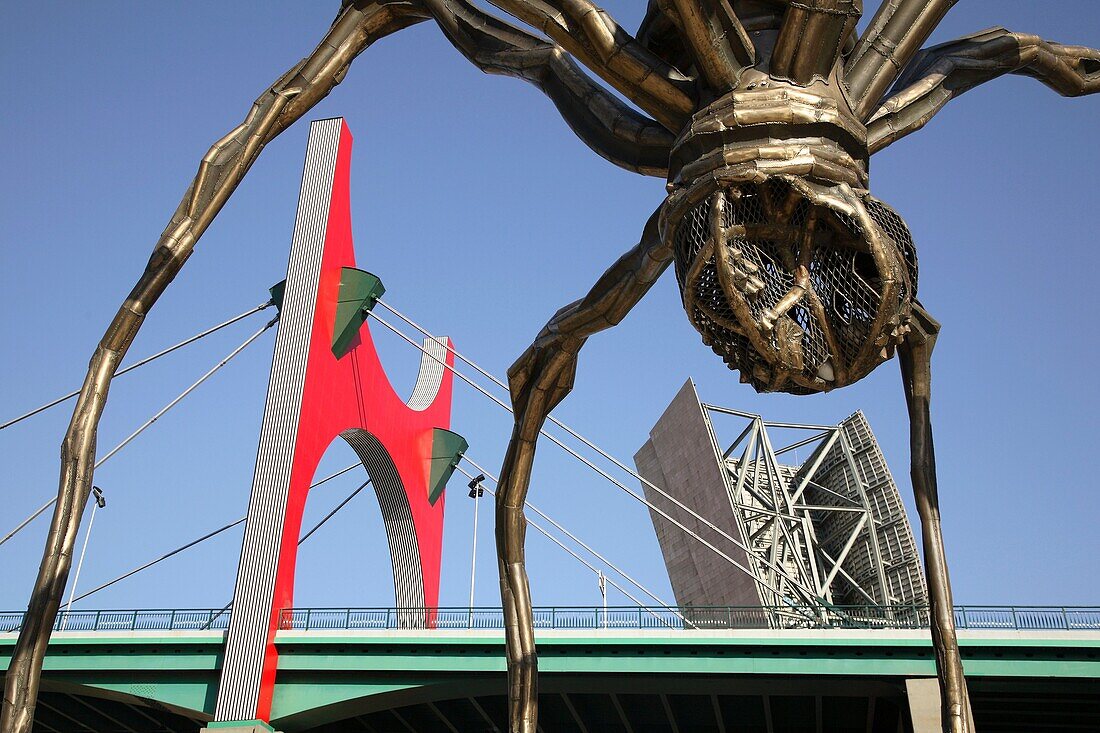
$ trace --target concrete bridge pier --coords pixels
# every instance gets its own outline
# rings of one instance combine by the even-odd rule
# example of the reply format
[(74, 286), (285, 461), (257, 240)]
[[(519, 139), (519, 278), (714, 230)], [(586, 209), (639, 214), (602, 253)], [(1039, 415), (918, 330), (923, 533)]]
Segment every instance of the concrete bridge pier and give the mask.
[[(907, 678), (905, 683), (910, 715), (913, 727), (913, 733), (942, 733), (941, 712), (941, 700), (938, 685), (938, 681), (935, 677)], [(968, 709), (968, 713), (973, 729), (973, 711)]]

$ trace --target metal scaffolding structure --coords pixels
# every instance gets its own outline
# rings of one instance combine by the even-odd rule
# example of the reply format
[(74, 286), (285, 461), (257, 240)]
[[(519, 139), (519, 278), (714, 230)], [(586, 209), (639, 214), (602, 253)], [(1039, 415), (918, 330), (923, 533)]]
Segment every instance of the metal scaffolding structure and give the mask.
[[(753, 414), (700, 402), (690, 380), (651, 432), (651, 438), (636, 457), (640, 473), (721, 526), (743, 545), (739, 556), (747, 570), (699, 556), (693, 548), (699, 538), (652, 515), (679, 605), (702, 609), (748, 600), (776, 610), (766, 623), (777, 627), (834, 625), (840, 617), (863, 616), (868, 621), (925, 624), (928, 595), (913, 534), (895, 482), (864, 415), (859, 411), (835, 426), (771, 422)], [(740, 433), (724, 450), (714, 424), (716, 415), (736, 419)]]

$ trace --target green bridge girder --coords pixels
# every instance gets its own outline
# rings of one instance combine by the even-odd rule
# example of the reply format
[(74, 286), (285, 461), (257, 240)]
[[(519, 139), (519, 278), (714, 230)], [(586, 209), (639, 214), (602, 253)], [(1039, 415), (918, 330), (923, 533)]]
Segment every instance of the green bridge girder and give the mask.
[[(935, 676), (932, 652), (926, 631), (871, 630), (767, 631), (547, 631), (538, 636), (543, 690), (580, 693), (604, 689), (663, 694), (678, 690), (769, 689), (769, 685), (851, 690), (850, 694), (890, 695), (889, 690), (904, 690), (905, 679)], [(504, 694), (504, 639), (499, 631), (285, 631), (277, 636), (280, 659), (271, 723), (281, 731), (301, 731), (396, 707), (452, 699)], [(195, 723), (211, 719), (224, 639), (224, 631), (122, 632), (55, 632), (44, 665), (43, 690), (117, 701), (176, 714)], [(1100, 634), (1085, 632), (969, 632), (959, 632), (966, 672), (974, 690), (1023, 680), (1081, 690), (1084, 695), (1100, 695)], [(0, 669), (6, 669), (16, 635), (0, 635)]]

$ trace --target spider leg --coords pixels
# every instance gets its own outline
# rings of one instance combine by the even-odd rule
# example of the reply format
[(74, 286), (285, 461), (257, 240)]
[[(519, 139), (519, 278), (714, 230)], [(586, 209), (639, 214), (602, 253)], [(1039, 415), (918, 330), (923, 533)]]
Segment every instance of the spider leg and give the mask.
[(506, 626), (509, 702), (509, 729), (511, 733), (537, 733), (537, 666), (530, 591), (524, 561), (525, 519), (523, 513), (539, 432), (548, 414), (571, 392), (579, 350), (589, 336), (618, 324), (649, 289), (671, 261), (671, 248), (659, 240), (656, 211), (644, 227), (641, 241), (606, 271), (585, 297), (558, 311), (508, 372), (515, 422), (503, 463), (496, 500), (496, 534), (501, 590)]
[(24, 620), (6, 675), (0, 729), (5, 733), (27, 733), (31, 731), (43, 659), (71, 565), (72, 552), (84, 508), (91, 489), (97, 429), (114, 372), (133, 341), (145, 317), (193, 251), (196, 244), (267, 143), (321, 100), (342, 80), (351, 62), (373, 41), (427, 18), (409, 2), (383, 0), (346, 4), (316, 49), (282, 76), (256, 100), (244, 122), (211, 147), (173, 217), (162, 234), (141, 277), (120, 308), (94, 352), (61, 448), (61, 468), (58, 497), (39, 571)]
[(688, 43), (697, 67), (710, 86), (715, 89), (728, 90), (736, 86), (743, 70), (754, 65), (756, 58), (755, 48), (747, 32), (727, 0), (669, 0), (670, 6), (674, 7), (684, 37)]
[(862, 0), (804, 0), (789, 4), (784, 14), (782, 25), (771, 56), (770, 69), (774, 75), (792, 80), (797, 84), (809, 84), (816, 78), (828, 78), (862, 14)]
[(868, 146), (872, 153), (923, 127), (948, 101), (980, 84), (1008, 73), (1026, 75), (1037, 79), (1064, 96), (1078, 96), (1100, 92), (1100, 50), (1077, 46), (1068, 46), (1045, 41), (1037, 36), (1013, 33), (1001, 28), (994, 28), (922, 51), (896, 85), (894, 94), (879, 107), (868, 123)]
[(673, 135), (656, 122), (640, 114), (589, 78), (559, 46), (540, 39), (486, 13), (465, 0), (422, 0), (423, 6), (429, 11), (452, 44), (470, 61), (484, 72), (515, 77), (532, 83), (550, 98), (573, 131), (594, 151), (616, 165), (642, 174), (666, 177)]
[(844, 78), (854, 104), (856, 115), (865, 120), (875, 109), (879, 101), (957, 0), (884, 0), (845, 65)]
[(543, 32), (586, 66), (672, 132), (679, 132), (684, 122), (696, 109), (696, 80), (685, 76), (644, 47), (609, 15), (589, 0), (490, 0), (493, 5)]
[(931, 599), (931, 633), (936, 659), (941, 695), (941, 711), (945, 733), (970, 733), (973, 729), (966, 685), (956, 635), (952, 594), (942, 535), (932, 431), (930, 418), (931, 356), (940, 327), (918, 304), (914, 304), (914, 319), (913, 328), (898, 349), (905, 395), (910, 419), (911, 475), (917, 508), (921, 523), (926, 575)]
[(649, 0), (646, 13), (635, 34), (636, 40), (647, 50), (675, 68), (689, 68), (694, 61), (684, 42), (679, 25), (679, 17), (672, 5), (672, 0)]

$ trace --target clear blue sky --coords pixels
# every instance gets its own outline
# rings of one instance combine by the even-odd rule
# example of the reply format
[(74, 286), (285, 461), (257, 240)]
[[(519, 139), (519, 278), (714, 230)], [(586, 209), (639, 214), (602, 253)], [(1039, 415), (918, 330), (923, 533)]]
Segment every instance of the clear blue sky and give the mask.
[[(959, 603), (1096, 604), (1098, 537), (1097, 365), (1100, 355), (1095, 324), (1100, 97), (1066, 100), (1031, 79), (1004, 77), (953, 101), (927, 128), (875, 158), (871, 189), (905, 216), (919, 245), (922, 302), (945, 324), (935, 358), (934, 413), (945, 533)], [(0, 61), (8, 71), (0, 140), (0, 418), (8, 418), (76, 386), (102, 330), (131, 286), (209, 144), (239, 122), (256, 96), (321, 38), (339, 3), (6, 3), (0, 13)], [(344, 82), (307, 117), (345, 116), (356, 138), (351, 195), (359, 264), (384, 278), (388, 299), (500, 375), (558, 307), (581, 295), (609, 263), (636, 242), (641, 226), (663, 197), (663, 182), (622, 172), (577, 142), (544, 96), (518, 81), (482, 75), (426, 23), (384, 40), (361, 55)], [(110, 504), (98, 515), (80, 585), (84, 590), (235, 518), (246, 508), (273, 339), (269, 335), (96, 473)], [(627, 462), (683, 381), (694, 376), (704, 400), (791, 421), (836, 422), (861, 407), (875, 429), (915, 521), (908, 480), (907, 426), (896, 361), (851, 388), (820, 397), (757, 396), (709, 352), (686, 320), (670, 272), (619, 328), (594, 338), (583, 352), (575, 393), (556, 413)], [(144, 326), (130, 357), (144, 355), (265, 300), (267, 288), (284, 277), (307, 128), (303, 120), (271, 143)], [(672, 597), (647, 512), (549, 444), (541, 446), (530, 499), (667, 598)], [(303, 549), (299, 565), (298, 606), (390, 605), (394, 593), (377, 503), (365, 491)], [(241, 533), (235, 531), (83, 603), (83, 608), (219, 607), (230, 598)], [(243, 324), (116, 383), (100, 432), (101, 455), (261, 324)], [(56, 491), (58, 445), (70, 411), (61, 407), (0, 434), (0, 531), (5, 532)], [(1043, 3), (970, 0), (957, 5), (933, 39), (938, 42), (998, 24), (1068, 43), (1100, 45), (1100, 12), (1094, 0)], [(528, 555), (536, 604), (597, 603), (596, 579), (559, 550), (531, 532)], [(454, 427), (469, 438), (473, 458), (497, 470), (510, 427), (507, 415), (465, 387), (456, 389)], [(448, 498), (442, 602), (466, 603), (472, 504), (457, 480)], [(45, 517), (0, 550), (0, 608), (24, 608), (48, 524)], [(488, 505), (482, 507), (477, 599), (487, 605), (498, 603)], [(375, 330), (397, 385), (411, 389), (417, 355), (395, 338)], [(318, 518), (357, 485), (350, 475), (317, 490), (307, 514)], [(644, 3), (618, 0), (606, 6), (627, 28), (636, 28)], [(334, 445), (320, 470), (351, 463), (351, 450)]]

